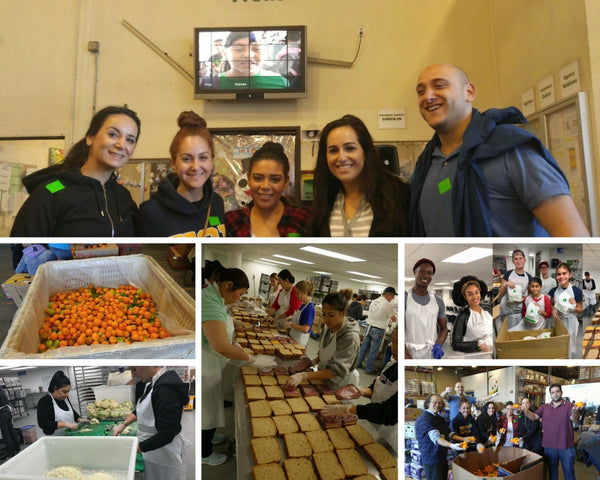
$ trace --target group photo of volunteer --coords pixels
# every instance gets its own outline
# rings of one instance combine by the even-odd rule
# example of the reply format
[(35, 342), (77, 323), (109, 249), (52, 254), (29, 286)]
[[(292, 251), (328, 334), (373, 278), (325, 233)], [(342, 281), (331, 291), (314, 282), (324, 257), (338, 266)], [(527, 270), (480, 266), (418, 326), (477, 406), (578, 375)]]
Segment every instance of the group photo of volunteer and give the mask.
[[(302, 469), (317, 471), (322, 477), (327, 464), (339, 472), (371, 473), (384, 476), (397, 474), (398, 440), (398, 379), (397, 244), (219, 244), (211, 243), (202, 245), (202, 478), (260, 478), (265, 471), (274, 470), (277, 478), (298, 468), (298, 457), (302, 457)], [(269, 442), (271, 455), (265, 456), (265, 442)], [(302, 455), (292, 447), (297, 443), (302, 445)]]
[(447, 366), (405, 367), (405, 480), (447, 480), (449, 471), (453, 478), (502, 477), (532, 480), (554, 479), (575, 480), (592, 480), (598, 477), (600, 470), (600, 387), (596, 380), (600, 367), (568, 367), (560, 365), (522, 367), (505, 365), (471, 366)]
[(595, 344), (595, 328), (600, 322), (594, 280), (591, 275), (599, 266), (594, 253), (597, 246), (568, 243), (524, 244), (409, 244), (405, 244), (405, 359), (453, 359), (457, 358), (488, 359), (555, 358), (559, 359), (598, 358), (600, 343)]
[[(119, 367), (95, 366), (6, 366), (0, 366), (0, 432), (2, 436), (0, 455), (0, 473), (4, 475), (20, 475), (52, 477), (83, 480), (99, 475), (105, 480), (131, 479), (148, 480), (172, 479), (191, 480), (195, 479), (195, 399), (196, 371), (194, 366), (141, 366)], [(48, 459), (48, 451), (53, 452)]]

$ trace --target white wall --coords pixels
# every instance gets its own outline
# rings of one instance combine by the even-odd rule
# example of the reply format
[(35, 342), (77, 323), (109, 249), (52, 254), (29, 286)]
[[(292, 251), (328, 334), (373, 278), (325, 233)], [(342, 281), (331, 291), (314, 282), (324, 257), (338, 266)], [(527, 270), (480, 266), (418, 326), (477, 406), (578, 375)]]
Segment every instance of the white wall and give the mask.
[(466, 391), (474, 391), (476, 397), (486, 396), (491, 393), (495, 386), (497, 387), (499, 395), (492, 400), (495, 402), (500, 402), (515, 401), (515, 391), (516, 380), (515, 367), (506, 367), (506, 368), (494, 370), (477, 374), (470, 376), (466, 376), (461, 379)]

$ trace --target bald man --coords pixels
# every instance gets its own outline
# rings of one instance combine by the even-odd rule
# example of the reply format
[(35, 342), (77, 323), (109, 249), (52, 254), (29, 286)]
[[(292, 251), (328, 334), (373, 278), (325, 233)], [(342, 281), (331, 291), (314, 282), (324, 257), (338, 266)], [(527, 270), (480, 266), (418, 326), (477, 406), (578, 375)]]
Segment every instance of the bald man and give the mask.
[(504, 109), (491, 109), (481, 113), (473, 107), (477, 89), (462, 69), (448, 64), (437, 64), (426, 68), (419, 76), (416, 89), (420, 112), (435, 133), (418, 160), (411, 182), (411, 234), (418, 236), (502, 236), (506, 237), (555, 236), (590, 236), (571, 198), (566, 177), (552, 156), (535, 136), (514, 125), (528, 121), (515, 106)]

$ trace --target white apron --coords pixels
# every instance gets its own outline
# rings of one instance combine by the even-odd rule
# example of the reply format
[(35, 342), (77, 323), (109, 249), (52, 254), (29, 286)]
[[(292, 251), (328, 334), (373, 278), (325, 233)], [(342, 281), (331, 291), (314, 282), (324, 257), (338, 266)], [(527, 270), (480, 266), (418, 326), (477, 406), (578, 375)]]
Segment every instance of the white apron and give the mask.
[[(575, 358), (577, 346), (578, 320), (575, 313), (564, 313), (558, 307), (557, 310), (561, 319), (568, 331), (570, 336), (569, 343), (569, 354), (570, 358)], [(558, 302), (561, 296), (566, 294), (573, 298), (574, 298), (574, 294), (571, 284), (566, 290), (559, 286), (555, 289), (554, 294), (555, 308)]]
[[(381, 403), (388, 399), (393, 395), (398, 392), (398, 381), (388, 384), (381, 382), (381, 376), (375, 380), (373, 391), (371, 398), (371, 403)], [(380, 434), (394, 450), (397, 455), (398, 451), (398, 424), (394, 425), (377, 425), (375, 427)], [(397, 361), (393, 359), (384, 367), (383, 371)]]
[(412, 296), (412, 290), (408, 290), (405, 313), (405, 344), (409, 352), (413, 359), (433, 359), (432, 351), (437, 335), (437, 321), (439, 314), (439, 309), (437, 301), (434, 294), (428, 292), (429, 301), (424, 307), (413, 300)]
[[(143, 452), (144, 462), (145, 480), (185, 480), (185, 465), (182, 458), (184, 439), (183, 435), (179, 432), (169, 444), (155, 450)], [(155, 416), (153, 411), (151, 399), (152, 388), (149, 393), (137, 403), (136, 411), (138, 434), (138, 440), (141, 442), (151, 437), (157, 433), (155, 426)]]
[(490, 314), (483, 308), (480, 313), (469, 309), (470, 314), (465, 335), (463, 341), (467, 342), (474, 341), (482, 341), (489, 346), (493, 346), (493, 320)]
[[(202, 351), (202, 382), (201, 386), (202, 394), (202, 429), (206, 430), (225, 426), (224, 395), (222, 381), (222, 373), (227, 363), (227, 358), (217, 353), (209, 346), (203, 346)], [(233, 338), (234, 327), (232, 318), (228, 316), (226, 323), (226, 332), (228, 340)]]
[[(595, 290), (589, 290), (584, 288), (583, 290), (584, 304), (584, 308), (586, 309), (590, 306), (591, 306), (595, 305), (596, 301), (596, 297)], [(584, 279), (583, 281), (583, 285), (584, 287), (589, 286), (591, 289), (592, 285), (592, 281), (590, 280), (589, 282)]]
[(279, 294), (277, 300), (279, 307), (277, 311), (272, 315), (275, 317), (286, 312), (289, 308), (291, 292), (293, 287), (289, 290), (281, 289)]
[(526, 273), (523, 277), (517, 274), (513, 271), (510, 273), (508, 281), (512, 281), (517, 289), (520, 287), (521, 291), (521, 297), (519, 301), (509, 301), (508, 297), (508, 293), (501, 298), (501, 312), (507, 320), (508, 327), (509, 329), (514, 327), (521, 321), (522, 317), (521, 312), (522, 302), (526, 294), (528, 286), (529, 278)]
[[(545, 310), (545, 298), (542, 294), (542, 298), (538, 301), (533, 300), (532, 296), (528, 295), (525, 300), (526, 310), (526, 317), (534, 319), (534, 323), (524, 318), (514, 327), (509, 329), (509, 331), (520, 331), (538, 329), (543, 329), (547, 328), (547, 319), (538, 313)], [(537, 306), (537, 311), (534, 315), (533, 313), (536, 309)]]
[[(289, 333), (290, 337), (297, 341), (301, 345), (306, 346), (308, 342), (310, 335), (309, 333), (303, 333), (294, 329), (290, 328)], [(300, 318), (301, 312), (305, 309), (308, 304), (302, 304), (300, 308), (292, 315), (291, 319), (291, 323), (299, 325)]]
[[(67, 412), (59, 407), (54, 397), (50, 395), (52, 399), (54, 411), (55, 419), (56, 422), (72, 423), (76, 423), (76, 419), (74, 417), (74, 413), (72, 409), (69, 401), (65, 400), (65, 402), (69, 410)], [(64, 436), (66, 428), (61, 428), (54, 431), (53, 435), (58, 436)]]
[[(323, 370), (327, 369), (327, 364), (330, 359), (334, 357), (337, 349), (337, 338), (335, 334), (333, 334), (333, 339), (327, 347), (321, 347), (319, 351), (319, 359), (318, 370)], [(355, 369), (351, 370), (344, 378), (336, 377), (327, 380), (334, 391), (344, 386), (349, 384), (358, 385), (359, 383), (359, 372)]]

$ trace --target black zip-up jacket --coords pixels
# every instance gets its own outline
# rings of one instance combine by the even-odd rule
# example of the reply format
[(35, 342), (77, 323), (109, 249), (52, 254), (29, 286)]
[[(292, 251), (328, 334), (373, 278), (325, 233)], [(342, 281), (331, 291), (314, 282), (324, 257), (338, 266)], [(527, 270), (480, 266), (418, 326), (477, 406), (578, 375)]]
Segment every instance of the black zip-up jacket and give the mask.
[[(46, 435), (53, 435), (57, 429), (57, 423), (55, 416), (54, 407), (51, 394), (47, 394), (38, 401), (37, 410), (37, 419), (38, 425)], [(76, 411), (74, 409), (68, 397), (64, 400), (56, 400), (57, 405), (63, 410), (68, 411), (69, 407), (70, 406), (73, 411), (74, 419), (75, 423), (80, 418), (80, 414)], [(69, 406), (67, 404), (68, 401)]]
[[(175, 174), (171, 174), (166, 181), (161, 182), (158, 186), (158, 190), (146, 201), (141, 204), (136, 219), (136, 227), (141, 235), (156, 237), (171, 236), (199, 236), (224, 237), (226, 231), (224, 223), (225, 216), (223, 199), (213, 191), (211, 178), (203, 185), (203, 197), (200, 201), (192, 203), (178, 193), (179, 178)], [(210, 206), (209, 222), (205, 231), (206, 217)]]
[(111, 237), (134, 236), (133, 214), (138, 210), (128, 190), (117, 182), (117, 174), (113, 173), (111, 177), (104, 185), (96, 179), (84, 175), (79, 171), (65, 170), (62, 165), (56, 165), (35, 172), (23, 179), (23, 183), (30, 194), (16, 216), (10, 235), (26, 237)]
[(151, 392), (151, 399), (152, 407), (155, 419), (155, 426), (157, 433), (151, 437), (139, 443), (141, 452), (151, 451), (162, 447), (172, 442), (175, 436), (181, 432), (181, 420), (184, 406), (190, 401), (188, 396), (189, 386), (181, 380), (175, 371), (169, 370), (159, 377), (155, 383)]

